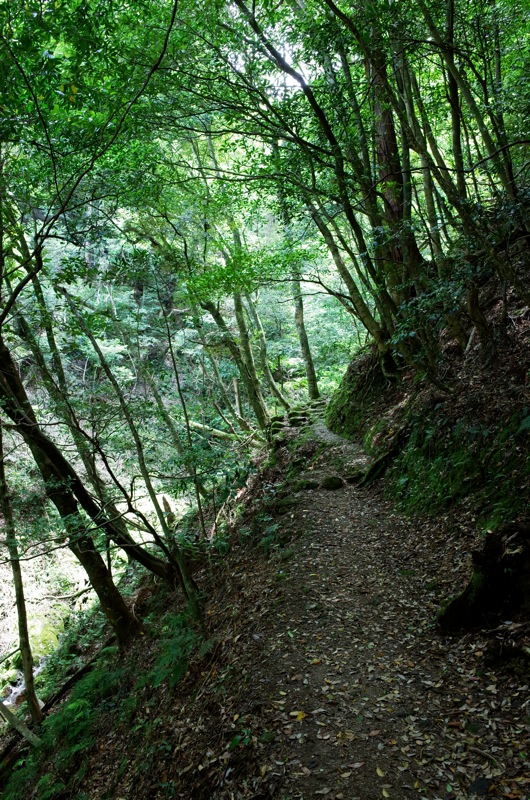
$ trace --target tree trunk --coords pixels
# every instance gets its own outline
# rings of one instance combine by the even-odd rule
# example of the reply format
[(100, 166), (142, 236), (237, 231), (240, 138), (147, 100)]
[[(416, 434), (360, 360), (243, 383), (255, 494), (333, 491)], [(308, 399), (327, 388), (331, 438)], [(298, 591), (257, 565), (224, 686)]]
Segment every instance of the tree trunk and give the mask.
[(295, 323), (298, 334), (299, 342), (308, 384), (308, 395), (311, 400), (317, 400), (320, 396), (315, 368), (306, 329), (304, 317), (304, 307), (301, 289), (300, 277), (297, 269), (292, 269), (292, 292), (295, 309)]
[[(384, 267), (389, 289), (393, 298), (398, 306), (411, 297), (411, 290), (407, 284), (417, 276), (422, 259), (411, 226), (407, 224), (406, 184), (399, 151), (393, 112), (386, 99), (387, 71), (384, 54), (375, 47), (366, 60), (373, 92), (373, 108), (375, 120), (375, 146), (378, 169), (378, 190), (382, 192), (386, 222), (388, 226), (391, 242), (383, 242), (378, 249), (384, 261)], [(398, 78), (402, 79), (402, 71), (398, 70)], [(378, 31), (373, 38), (379, 38)], [(404, 153), (408, 154), (408, 145)]]
[[(54, 361), (59, 383), (58, 389), (47, 367), (42, 353), (28, 325), (20, 313), (17, 316), (19, 334), (32, 350), (46, 387), (54, 404), (56, 413), (64, 419), (70, 430), (90, 482), (101, 503), (101, 508), (96, 504), (83, 486), (79, 477), (74, 484), (74, 493), (83, 508), (96, 523), (105, 529), (106, 536), (124, 550), (129, 558), (135, 560), (147, 569), (170, 583), (174, 577), (174, 571), (168, 563), (145, 550), (134, 541), (114, 504), (109, 497), (107, 488), (97, 470), (94, 457), (89, 448), (86, 436), (74, 414), (71, 404), (67, 402), (67, 388), (59, 352), (55, 353)], [(56, 445), (49, 439), (47, 445), (48, 452), (57, 450)], [(59, 464), (62, 457), (57, 451), (54, 457), (55, 463)]]
[[(179, 455), (184, 455), (184, 448), (175, 425), (164, 403), (157, 386), (154, 376), (151, 371), (142, 364), (139, 359), (137, 366), (142, 377), (148, 385), (154, 398), (161, 417), (168, 430), (172, 442)], [(193, 477), (196, 490), (200, 493), (202, 497), (207, 498), (208, 493), (204, 485), (195, 474)], [(118, 320), (114, 316), (114, 320), (125, 343), (128, 349), (132, 350), (130, 340), (121, 327)], [(167, 326), (167, 315), (159, 294), (159, 298), (163, 316)], [(169, 338), (170, 334), (168, 325), (167, 331), (170, 350), (172, 350), (171, 342)]]
[(189, 572), (185, 558), (175, 541), (171, 530), (167, 524), (165, 515), (154, 488), (145, 458), (143, 445), (138, 430), (121, 389), (100, 347), (68, 293), (64, 291), (65, 296), (71, 309), (92, 346), (99, 359), (102, 369), (113, 388), (135, 445), (140, 472), (150, 499), (165, 537), (165, 541), (156, 535), (156, 540), (167, 554), (170, 554), (177, 571), (181, 586), (187, 598), (191, 612), (198, 621), (202, 615), (196, 586)]
[(491, 328), (488, 323), (480, 306), (479, 291), (477, 286), (473, 285), (468, 289), (467, 302), (468, 314), (479, 336), (485, 359), (489, 361), (495, 353), (495, 345)]
[[(201, 493), (200, 491), (201, 483), (198, 477), (197, 468), (192, 454), (193, 444), (190, 425), (190, 419), (188, 414), (186, 401), (182, 389), (179, 371), (174, 350), (168, 316), (165, 310), (163, 309), (164, 320), (166, 328), (167, 338), (177, 389), (185, 423), (187, 442), (192, 462), (191, 466), (197, 505), (197, 510), (202, 536), (204, 539), (206, 536), (206, 531), (201, 500)], [(192, 604), (192, 599), (189, 603)]]
[[(210, 313), (224, 337), (224, 342), (233, 358), (248, 395), (249, 401), (261, 431), (265, 429), (269, 421), (269, 417), (261, 391), (257, 376), (250, 371), (243, 353), (243, 340), (239, 346), (231, 334), (225, 321), (220, 311), (212, 301), (202, 301), (201, 306)], [(249, 335), (243, 318), (243, 339)], [(242, 309), (241, 298), (239, 295), (239, 310), (241, 319)]]
[[(44, 303), (44, 297), (39, 282), (36, 278), (33, 283), (40, 311), (41, 324), (44, 328), (52, 357), (53, 372), (57, 379), (57, 384), (48, 367), (43, 353), (30, 327), (21, 313), (17, 312), (18, 333), (31, 349), (56, 414), (68, 426), (89, 481), (108, 518), (113, 521), (113, 525), (119, 532), (119, 539), (134, 543), (128, 532), (127, 528), (110, 495), (108, 488), (97, 469), (94, 450), (89, 446), (89, 441), (83, 430), (72, 405), (68, 398), (68, 387), (60, 353), (56, 343), (49, 313)], [(130, 556), (130, 551), (126, 554)]]
[(263, 396), (256, 370), (255, 363), (250, 341), (249, 333), (244, 314), (242, 299), (240, 292), (235, 292), (233, 296), (235, 316), (239, 334), (240, 346), (247, 379), (246, 384), (247, 391), (249, 395), (249, 400), (256, 416), (259, 425), (262, 430), (266, 428), (269, 422), (269, 416)]
[(68, 546), (84, 568), (97, 595), (102, 609), (116, 635), (119, 644), (123, 647), (140, 631), (141, 625), (126, 605), (90, 535), (80, 514), (76, 499), (58, 474), (56, 469), (45, 453), (28, 437), (26, 441), (38, 466), (46, 486), (47, 495), (56, 507), (65, 525)]
[(346, 286), (354, 310), (358, 318), (372, 336), (380, 353), (385, 356), (389, 349), (387, 338), (381, 327), (374, 317), (359, 290), (343, 259), (340, 251), (329, 228), (312, 204), (307, 200), (308, 205), (311, 215), (323, 237), (327, 245), (339, 274)]
[(282, 393), (273, 376), (268, 363), (267, 350), (267, 343), (264, 329), (259, 314), (253, 301), (248, 293), (245, 297), (249, 314), (257, 333), (260, 364), (267, 384), (272, 393), (286, 410), (290, 409), (290, 404)]
[(121, 647), (126, 646), (129, 642), (141, 629), (141, 625), (126, 605), (92, 539), (88, 533), (79, 511), (77, 501), (47, 456), (30, 436), (25, 438), (45, 482), (47, 494), (56, 507), (64, 523), (68, 535), (67, 544), (85, 570), (92, 586), (97, 595), (103, 611), (114, 631)]
[(241, 395), (239, 383), (238, 379), (234, 377), (233, 381), (234, 397), (235, 406), (238, 416), (242, 417), (242, 408)]
[(104, 562), (84, 526), (73, 491), (72, 483), (81, 483), (77, 475), (50, 440), (42, 433), (8, 349), (0, 337), (0, 395), (4, 413), (8, 415), (15, 427), (30, 449), (43, 478), (48, 496), (56, 507), (65, 524), (68, 536), (66, 543), (84, 567), (101, 604), (103, 610), (114, 630), (121, 645), (127, 644), (131, 637), (140, 630), (140, 625), (128, 608), (113, 582)]
[[(295, 311), (295, 325), (297, 330), (304, 367), (308, 384), (308, 395), (311, 400), (320, 398), (315, 369), (304, 319), (304, 305), (301, 290), (301, 278), (299, 269), (296, 265), (291, 268), (292, 286), (292, 293)], [(278, 200), (286, 238), (289, 245), (291, 244), (290, 223), (289, 213), (283, 185), (280, 180), (277, 185)], [(278, 142), (273, 143), (273, 152), (279, 166), (279, 151)], [(346, 62), (343, 66), (351, 82), (351, 78)]]
[(424, 196), (429, 233), (429, 238), (432, 250), (432, 254), (438, 267), (443, 257), (443, 253), (434, 199), (434, 188), (430, 169), (423, 155), (421, 158)]
[(39, 725), (42, 719), (42, 712), (35, 691), (33, 671), (34, 664), (31, 649), (28, 626), (22, 574), (19, 557), (17, 540), (11, 503), (6, 478), (4, 457), (3, 430), (0, 422), (0, 505), (4, 519), (5, 536), (12, 570), (17, 609), (20, 650), (22, 661), (26, 698), (34, 724)]
[(9, 724), (16, 730), (31, 744), (38, 747), (42, 744), (42, 740), (38, 737), (14, 714), (8, 709), (2, 701), (0, 701), (0, 713)]
[(418, 4), (421, 10), (428, 28), (434, 41), (439, 48), (439, 52), (456, 83), (457, 87), (469, 110), (477, 126), (489, 157), (495, 168), (503, 187), (511, 198), (515, 198), (516, 194), (515, 186), (511, 177), (506, 170), (502, 157), (499, 152), (498, 144), (494, 142), (486, 124), (484, 117), (475, 100), (470, 87), (462, 72), (455, 63), (452, 50), (448, 48), (429, 11), (424, 0), (418, 0)]
[(237, 407), (232, 403), (222, 379), (217, 361), (212, 350), (212, 345), (209, 344), (204, 333), (199, 310), (193, 306), (193, 319), (195, 327), (203, 348), (206, 353), (211, 365), (215, 379), (215, 384), (218, 388), (225, 407), (232, 418), (243, 431), (251, 433), (252, 429), (242, 415), (240, 402)]
[[(164, 404), (163, 399), (159, 392), (152, 375), (146, 372), (142, 372), (143, 377), (147, 381), (154, 398), (161, 417), (166, 426), (176, 450), (180, 454), (184, 453), (184, 449), (173, 420)], [(194, 481), (202, 497), (208, 498), (208, 491), (202, 482), (198, 478)]]
[[(467, 196), (462, 149), (461, 132), (461, 112), (458, 85), (450, 69), (447, 76), (448, 86), (448, 95), (451, 112), (451, 127), (453, 156), (456, 173), (456, 180), (459, 193), (464, 200)], [(447, 0), (446, 34), (447, 44), (450, 51), (450, 58), (454, 61), (453, 51), (454, 39), (454, 0)]]

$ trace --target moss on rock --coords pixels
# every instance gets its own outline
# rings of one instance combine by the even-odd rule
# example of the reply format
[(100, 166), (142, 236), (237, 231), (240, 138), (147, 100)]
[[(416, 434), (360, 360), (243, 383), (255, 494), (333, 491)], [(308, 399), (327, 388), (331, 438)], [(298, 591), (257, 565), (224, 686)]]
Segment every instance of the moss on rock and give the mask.
[(313, 490), (319, 488), (319, 483), (314, 480), (303, 479), (296, 482), (293, 486), (293, 491), (296, 492), (304, 490)]
[(341, 489), (344, 485), (344, 481), (338, 476), (326, 476), (322, 481), (321, 485), (323, 489), (331, 491)]
[(38, 613), (33, 615), (29, 624), (30, 641), (33, 655), (35, 659), (48, 655), (55, 650), (58, 644), (59, 635), (63, 632), (65, 619), (69, 616), (70, 610), (68, 606), (58, 602), (53, 608), (49, 609), (44, 613)]

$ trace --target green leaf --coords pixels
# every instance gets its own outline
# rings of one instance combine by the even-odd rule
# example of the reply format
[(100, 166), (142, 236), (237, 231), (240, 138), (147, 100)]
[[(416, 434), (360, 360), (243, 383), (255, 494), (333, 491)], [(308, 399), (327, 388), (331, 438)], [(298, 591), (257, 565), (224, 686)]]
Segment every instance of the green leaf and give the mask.
[(519, 427), (516, 432), (516, 435), (520, 433), (525, 431), (530, 430), (530, 415), (529, 415), (523, 419), (520, 424)]

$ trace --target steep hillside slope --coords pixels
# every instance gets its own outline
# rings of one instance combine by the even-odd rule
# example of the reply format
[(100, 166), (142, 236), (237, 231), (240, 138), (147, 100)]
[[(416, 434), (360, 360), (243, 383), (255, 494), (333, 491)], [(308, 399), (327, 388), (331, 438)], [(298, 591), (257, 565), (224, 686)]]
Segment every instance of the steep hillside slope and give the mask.
[[(470, 573), (469, 552), (480, 543), (476, 529), (455, 516), (411, 518), (402, 515), (374, 488), (355, 485), (370, 464), (358, 446), (326, 431), (321, 422), (297, 418), (303, 429), (279, 425), (269, 460), (265, 462), (227, 514), (234, 519), (198, 579), (206, 589), (206, 634), (193, 633), (175, 600), (153, 585), (143, 610), (146, 633), (122, 659), (111, 647), (100, 664), (47, 720), (41, 761), (18, 770), (3, 793), (4, 798), (167, 798), (307, 798), (316, 796), (368, 800), (382, 797), (407, 798), (526, 797), (529, 791), (528, 666), (521, 654), (528, 645), (528, 624), (504, 620), (493, 630), (477, 630), (459, 638), (440, 633), (434, 623), (445, 598), (464, 588)], [(514, 658), (497, 658), (510, 647)]]

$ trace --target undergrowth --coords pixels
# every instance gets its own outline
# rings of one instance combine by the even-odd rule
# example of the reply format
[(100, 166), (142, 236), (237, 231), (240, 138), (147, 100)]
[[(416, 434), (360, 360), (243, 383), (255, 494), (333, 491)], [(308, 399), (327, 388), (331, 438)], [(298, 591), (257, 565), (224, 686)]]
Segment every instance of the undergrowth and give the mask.
[(472, 498), (479, 525), (484, 529), (493, 528), (526, 512), (528, 482), (530, 475), (530, 455), (528, 445), (528, 431), (525, 420), (530, 420), (526, 408), (494, 427), (469, 419), (463, 419), (455, 423), (440, 414), (428, 418), (414, 417), (410, 420), (408, 440), (392, 464), (386, 479), (386, 493), (407, 513), (438, 513), (449, 508), (465, 498)]
[[(97, 745), (100, 731), (132, 724), (145, 690), (150, 691), (164, 684), (173, 689), (186, 671), (190, 655), (197, 642), (197, 634), (188, 615), (168, 613), (162, 620), (156, 634), (158, 646), (149, 668), (139, 674), (123, 663), (116, 647), (108, 647), (101, 651), (96, 666), (75, 685), (67, 701), (44, 720), (40, 733), (42, 745), (17, 762), (2, 796), (4, 800), (20, 800), (31, 796), (35, 800), (51, 800), (58, 797), (74, 797), (79, 800), (86, 796), (78, 790), (87, 772), (94, 749)], [(141, 737), (150, 740), (150, 720), (142, 722)]]

